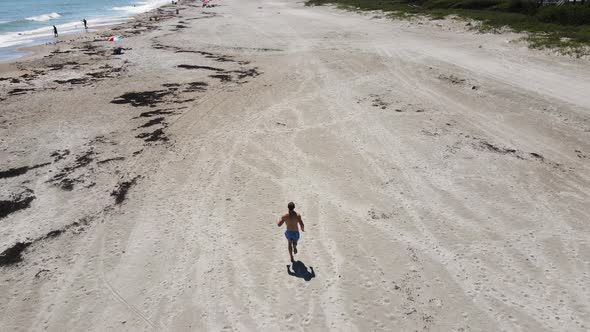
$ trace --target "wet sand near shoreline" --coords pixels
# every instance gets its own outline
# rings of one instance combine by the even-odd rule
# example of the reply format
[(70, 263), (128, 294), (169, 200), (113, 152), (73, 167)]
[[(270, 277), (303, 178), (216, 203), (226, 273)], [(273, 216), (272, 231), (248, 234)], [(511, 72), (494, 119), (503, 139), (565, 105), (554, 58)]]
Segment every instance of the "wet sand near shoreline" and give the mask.
[[(192, 1), (166, 6), (126, 23), (91, 33), (64, 37), (68, 42), (35, 47), (35, 55), (0, 65), (0, 311), (1, 330), (186, 331), (192, 330), (433, 331), (585, 331), (590, 327), (588, 278), (590, 273), (590, 104), (587, 60), (550, 56), (509, 41), (519, 36), (474, 34), (457, 21), (395, 21), (294, 2), (217, 0), (207, 9)], [(286, 241), (274, 222), (293, 200), (306, 223), (295, 265), (289, 262)], [(121, 34), (123, 41), (114, 45), (106, 39)], [(113, 55), (114, 47), (124, 47), (124, 54)]]

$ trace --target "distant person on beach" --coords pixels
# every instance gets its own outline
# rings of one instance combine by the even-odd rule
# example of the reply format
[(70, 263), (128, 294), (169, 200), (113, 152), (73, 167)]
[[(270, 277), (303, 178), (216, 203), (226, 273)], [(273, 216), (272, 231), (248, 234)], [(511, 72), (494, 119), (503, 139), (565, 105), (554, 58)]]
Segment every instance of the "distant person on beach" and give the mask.
[(56, 26), (54, 25), (53, 24), (54, 37), (56, 37), (57, 39), (58, 35), (58, 31)]
[(84, 25), (84, 27), (87, 31), (88, 27), (87, 24), (87, 20), (84, 18), (82, 21)]
[(300, 236), (299, 229), (299, 224), (301, 227), (301, 231), (304, 232), (304, 224), (302, 220), (301, 215), (295, 212), (295, 204), (291, 201), (288, 205), (288, 213), (282, 216), (277, 223), (278, 227), (281, 227), (285, 222), (287, 229), (284, 234), (288, 241), (288, 249), (291, 261), (294, 262), (293, 254), (298, 254), (297, 246)]

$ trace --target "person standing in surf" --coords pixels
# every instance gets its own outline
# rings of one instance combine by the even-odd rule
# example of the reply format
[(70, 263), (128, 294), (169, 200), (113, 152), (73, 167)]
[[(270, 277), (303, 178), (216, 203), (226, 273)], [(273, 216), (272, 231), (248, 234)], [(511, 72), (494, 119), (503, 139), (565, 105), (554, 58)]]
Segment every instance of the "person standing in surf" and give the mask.
[(53, 24), (54, 37), (56, 37), (57, 39), (58, 35), (58, 31), (56, 26), (54, 25)]
[(297, 247), (298, 241), (300, 237), (299, 228), (299, 224), (301, 227), (301, 231), (304, 232), (304, 224), (302, 220), (301, 215), (295, 212), (295, 205), (292, 201), (288, 205), (288, 213), (282, 216), (277, 223), (278, 227), (281, 227), (285, 223), (287, 229), (284, 234), (288, 241), (288, 249), (291, 261), (294, 262), (294, 258), (293, 255), (298, 253)]
[(85, 30), (89, 29), (88, 28), (87, 24), (87, 20), (84, 18), (82, 21), (84, 25)]

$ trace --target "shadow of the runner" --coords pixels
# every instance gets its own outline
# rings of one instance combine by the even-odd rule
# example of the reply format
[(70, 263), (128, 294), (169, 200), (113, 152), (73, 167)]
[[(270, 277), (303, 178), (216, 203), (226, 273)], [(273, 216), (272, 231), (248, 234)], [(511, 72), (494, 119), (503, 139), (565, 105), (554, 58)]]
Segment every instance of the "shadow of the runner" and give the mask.
[(291, 266), (287, 264), (287, 270), (289, 275), (294, 276), (298, 278), (302, 278), (306, 281), (309, 281), (316, 276), (312, 266), (308, 268), (312, 271), (308, 271), (308, 270), (304, 263), (300, 261), (297, 261), (292, 264), (292, 269), (293, 271), (290, 270)]

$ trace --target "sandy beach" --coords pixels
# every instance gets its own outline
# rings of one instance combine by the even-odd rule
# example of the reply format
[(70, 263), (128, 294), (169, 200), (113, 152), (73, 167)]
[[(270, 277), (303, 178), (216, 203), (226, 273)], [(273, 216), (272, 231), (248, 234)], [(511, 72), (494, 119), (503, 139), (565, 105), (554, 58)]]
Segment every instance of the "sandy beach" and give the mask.
[[(355, 13), (328, 7), (305, 7), (303, 2), (214, 0), (210, 9), (191, 1), (168, 5), (123, 24), (88, 34), (65, 36), (62, 43), (35, 47), (33, 56), (0, 65), (0, 331), (590, 331), (590, 62), (528, 49), (517, 34), (477, 34), (459, 20), (391, 20), (378, 13)], [(285, 236), (275, 223), (293, 200), (305, 223), (295, 264), (290, 263)], [(124, 37), (118, 44), (105, 41), (115, 34)], [(124, 54), (112, 55), (114, 47), (124, 47)]]

